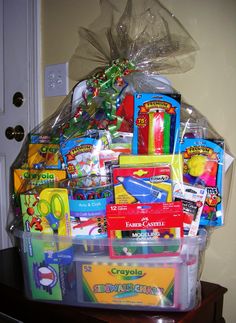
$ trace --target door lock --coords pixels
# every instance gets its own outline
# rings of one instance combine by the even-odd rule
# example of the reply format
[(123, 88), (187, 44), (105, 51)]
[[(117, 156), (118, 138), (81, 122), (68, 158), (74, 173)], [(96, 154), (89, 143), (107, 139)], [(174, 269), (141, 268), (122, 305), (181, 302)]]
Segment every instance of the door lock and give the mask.
[(19, 142), (23, 140), (24, 136), (24, 129), (21, 125), (17, 125), (15, 128), (11, 127), (9, 127), (5, 130), (5, 134), (6, 138), (10, 140), (14, 139)]
[(24, 98), (22, 93), (20, 92), (16, 92), (13, 96), (12, 102), (17, 108), (21, 107), (24, 102)]

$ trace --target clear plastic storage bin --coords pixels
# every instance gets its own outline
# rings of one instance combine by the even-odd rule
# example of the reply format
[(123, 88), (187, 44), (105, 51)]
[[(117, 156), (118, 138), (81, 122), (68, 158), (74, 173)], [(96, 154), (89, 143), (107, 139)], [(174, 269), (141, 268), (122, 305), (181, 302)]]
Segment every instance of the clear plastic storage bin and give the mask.
[[(201, 231), (197, 237), (186, 237), (179, 239), (171, 239), (159, 238), (151, 241), (134, 239), (121, 242), (107, 239), (92, 239), (88, 240), (65, 237), (58, 237), (57, 235), (30, 233), (15, 229), (14, 234), (19, 240), (26, 294), (29, 299), (46, 302), (66, 304), (75, 306), (137, 310), (174, 311), (187, 311), (195, 307), (199, 302), (200, 272), (201, 263), (206, 241), (206, 231)], [(124, 245), (144, 250), (143, 254), (136, 258), (125, 257), (120, 259), (111, 259), (109, 251), (111, 244), (113, 248), (124, 248)], [(149, 249), (155, 250), (155, 255), (149, 256)]]

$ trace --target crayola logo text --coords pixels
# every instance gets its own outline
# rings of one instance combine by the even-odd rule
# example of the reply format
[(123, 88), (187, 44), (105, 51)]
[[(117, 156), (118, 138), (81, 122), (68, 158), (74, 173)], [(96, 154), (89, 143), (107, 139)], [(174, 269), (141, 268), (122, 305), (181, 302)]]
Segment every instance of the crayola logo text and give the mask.
[(46, 180), (54, 180), (55, 176), (54, 174), (46, 173), (34, 173), (26, 172), (23, 174), (23, 178), (25, 179), (29, 179)]
[(128, 276), (133, 275), (138, 276), (142, 276), (143, 274), (142, 270), (134, 269), (135, 270), (122, 269), (118, 269), (115, 267), (111, 269), (111, 273), (114, 275), (119, 275)]

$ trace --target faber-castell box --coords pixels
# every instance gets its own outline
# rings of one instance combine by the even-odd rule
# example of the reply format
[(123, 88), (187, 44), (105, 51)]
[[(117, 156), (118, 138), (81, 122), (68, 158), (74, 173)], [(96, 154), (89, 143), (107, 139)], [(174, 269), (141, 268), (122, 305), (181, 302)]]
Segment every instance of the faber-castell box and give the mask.
[[(131, 245), (136, 247), (155, 248), (162, 250), (178, 246), (179, 252), (167, 256), (163, 251), (151, 257), (135, 258), (110, 259), (109, 255), (110, 239), (96, 238), (88, 240), (48, 234), (32, 233), (15, 229), (14, 234), (20, 243), (20, 251), (23, 269), (26, 294), (28, 298), (33, 300), (68, 305), (88, 307), (125, 309), (129, 310), (172, 311), (187, 311), (195, 307), (199, 303), (200, 268), (206, 240), (206, 232), (201, 230), (197, 237), (186, 237), (175, 239), (170, 239), (161, 238), (153, 240), (127, 239), (127, 246)], [(118, 238), (117, 247), (121, 243)], [(122, 239), (122, 247), (124, 244), (124, 239)], [(111, 241), (113, 248), (115, 242)]]

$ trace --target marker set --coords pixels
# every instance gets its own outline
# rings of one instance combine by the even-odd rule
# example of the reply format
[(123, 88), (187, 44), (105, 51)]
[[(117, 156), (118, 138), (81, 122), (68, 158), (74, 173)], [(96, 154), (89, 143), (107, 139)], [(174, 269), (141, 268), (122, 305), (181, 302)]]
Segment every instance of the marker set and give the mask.
[(165, 95), (158, 93), (159, 94), (141, 93), (143, 94), (136, 93), (134, 97), (134, 117), (133, 138), (132, 153), (141, 155), (150, 154), (150, 155), (157, 154), (171, 154), (178, 150), (178, 141), (180, 126), (180, 102), (181, 98), (179, 94), (173, 94)]
[(101, 306), (110, 307), (114, 306), (123, 309), (128, 307), (137, 310), (144, 309), (151, 310), (156, 308), (165, 309), (185, 309), (188, 303), (184, 300), (184, 285), (178, 287), (179, 281), (178, 281), (182, 274), (183, 266), (177, 259), (170, 257), (170, 262), (165, 264), (158, 260), (154, 262), (147, 259), (145, 263), (135, 261), (134, 259), (129, 259), (128, 263), (124, 264), (118, 260), (114, 263), (107, 257), (103, 256), (93, 262), (91, 258), (84, 259), (78, 258), (76, 269), (77, 275), (77, 279), (79, 283), (77, 289), (77, 299), (80, 304), (84, 306)]

